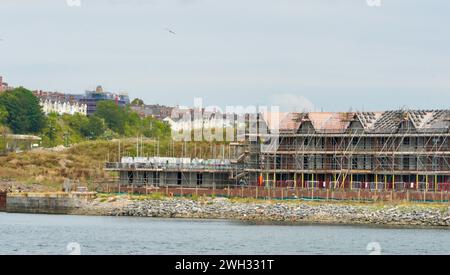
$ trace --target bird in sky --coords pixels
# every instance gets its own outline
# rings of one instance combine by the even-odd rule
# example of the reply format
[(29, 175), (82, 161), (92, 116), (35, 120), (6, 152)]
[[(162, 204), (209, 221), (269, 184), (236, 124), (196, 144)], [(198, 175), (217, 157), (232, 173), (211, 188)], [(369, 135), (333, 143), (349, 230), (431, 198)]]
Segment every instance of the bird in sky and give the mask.
[(168, 28), (165, 28), (165, 30), (166, 30), (170, 33), (176, 35), (176, 33), (172, 30)]

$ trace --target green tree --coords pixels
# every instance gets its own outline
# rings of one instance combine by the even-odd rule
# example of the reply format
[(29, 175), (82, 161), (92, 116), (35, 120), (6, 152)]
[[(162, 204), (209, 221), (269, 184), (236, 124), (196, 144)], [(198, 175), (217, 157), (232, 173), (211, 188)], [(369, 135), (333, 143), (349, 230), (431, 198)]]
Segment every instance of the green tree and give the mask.
[(57, 146), (57, 142), (58, 134), (62, 131), (60, 126), (58, 123), (58, 115), (55, 113), (51, 113), (47, 118), (46, 122), (46, 126), (43, 130), (43, 142), (46, 146), (51, 147)]
[(82, 125), (81, 130), (81, 132), (86, 138), (91, 139), (96, 139), (103, 135), (105, 132), (107, 128), (106, 129), (105, 121), (101, 118), (97, 116), (93, 116), (89, 117), (88, 121)]
[(156, 119), (151, 117), (146, 117), (148, 118), (144, 118), (141, 122), (143, 131), (142, 132), (143, 135), (150, 138), (161, 138), (170, 137), (171, 133), (171, 129), (169, 125)]
[(137, 113), (133, 112), (130, 108), (127, 107), (124, 111), (125, 121), (125, 130), (124, 135), (130, 137), (130, 136), (134, 136), (141, 135), (142, 133), (142, 120)]
[(144, 130), (144, 126), (143, 121), (136, 112), (135, 112), (128, 106), (124, 107), (120, 107), (116, 105), (113, 101), (102, 101), (97, 104), (97, 109), (94, 115), (103, 118), (108, 128), (120, 135), (129, 137), (133, 136), (142, 135)]
[(136, 106), (141, 106), (145, 105), (143, 100), (138, 98), (135, 98), (131, 103), (131, 105)]
[(0, 95), (0, 106), (2, 106), (7, 113), (6, 124), (14, 133), (22, 134), (29, 133), (39, 133), (45, 126), (45, 117), (41, 109), (38, 98), (34, 96), (32, 92), (24, 88), (18, 88), (5, 92)]
[(8, 113), (5, 107), (0, 105), (0, 125), (5, 125), (7, 123)]
[(6, 151), (7, 137), (9, 133), (9, 129), (7, 127), (3, 126), (0, 125), (0, 153), (4, 153)]
[(89, 122), (89, 118), (85, 116), (78, 113), (71, 115), (66, 114), (62, 117), (66, 124), (73, 130), (77, 132), (81, 132), (82, 127), (88, 123)]
[(114, 101), (101, 101), (97, 103), (96, 111), (94, 115), (104, 120), (108, 128), (118, 133), (123, 135), (125, 132), (125, 128), (126, 116), (124, 108), (116, 105)]

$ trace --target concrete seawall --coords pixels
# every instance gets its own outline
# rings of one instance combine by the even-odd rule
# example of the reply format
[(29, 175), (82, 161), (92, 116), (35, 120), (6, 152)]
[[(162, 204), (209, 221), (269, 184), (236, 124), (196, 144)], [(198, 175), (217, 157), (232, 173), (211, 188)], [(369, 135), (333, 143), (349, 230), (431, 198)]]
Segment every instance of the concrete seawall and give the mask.
[(8, 196), (6, 202), (6, 212), (15, 213), (24, 213), (47, 214), (68, 214), (80, 206), (78, 206), (77, 200), (72, 198), (72, 197), (60, 195), (42, 196), (29, 196), (26, 195), (22, 196)]

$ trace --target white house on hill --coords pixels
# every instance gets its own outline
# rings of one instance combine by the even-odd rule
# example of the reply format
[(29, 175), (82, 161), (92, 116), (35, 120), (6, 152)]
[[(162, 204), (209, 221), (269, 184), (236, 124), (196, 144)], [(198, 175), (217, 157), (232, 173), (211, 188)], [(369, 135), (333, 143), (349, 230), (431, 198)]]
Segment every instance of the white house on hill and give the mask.
[(42, 106), (43, 112), (47, 115), (51, 113), (56, 113), (60, 115), (67, 114), (74, 115), (74, 114), (78, 113), (85, 116), (87, 115), (87, 105), (85, 104), (81, 104), (77, 102), (72, 102), (47, 99), (42, 98), (40, 101), (40, 105)]

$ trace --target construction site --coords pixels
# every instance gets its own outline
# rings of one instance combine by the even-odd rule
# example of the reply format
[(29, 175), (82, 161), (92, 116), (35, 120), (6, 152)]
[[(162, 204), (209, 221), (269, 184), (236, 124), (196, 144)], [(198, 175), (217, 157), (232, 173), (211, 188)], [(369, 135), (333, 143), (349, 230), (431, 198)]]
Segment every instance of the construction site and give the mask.
[(210, 189), (216, 191), (224, 188), (229, 195), (230, 189), (238, 188), (243, 196), (244, 189), (254, 190), (247, 196), (254, 196), (272, 190), (275, 197), (313, 196), (330, 196), (337, 192), (371, 197), (375, 194), (387, 194), (401, 197), (418, 195), (418, 199), (427, 200), (428, 194), (439, 194), (447, 198), (450, 191), (450, 110), (397, 110), (381, 112), (334, 112), (284, 113), (277, 114), (277, 120), (274, 124), (273, 113), (257, 114), (257, 123), (269, 130), (253, 133), (247, 131), (244, 141), (227, 145), (233, 148), (227, 157), (205, 160), (185, 158), (131, 157), (122, 157), (121, 162), (106, 163), (106, 170), (119, 172), (119, 186), (138, 188), (152, 187)]

